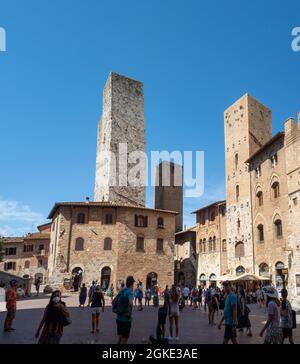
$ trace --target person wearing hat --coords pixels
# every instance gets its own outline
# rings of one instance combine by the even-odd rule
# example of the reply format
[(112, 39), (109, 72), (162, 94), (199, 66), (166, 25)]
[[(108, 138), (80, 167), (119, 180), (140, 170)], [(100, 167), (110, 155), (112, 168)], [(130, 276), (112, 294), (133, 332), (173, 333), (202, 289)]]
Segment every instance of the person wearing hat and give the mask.
[(133, 288), (135, 281), (133, 276), (128, 276), (126, 280), (126, 287), (121, 290), (116, 298), (116, 300), (118, 296), (118, 304), (122, 308), (121, 312), (117, 312), (117, 321), (116, 319), (117, 324), (118, 344), (127, 344), (130, 334), (131, 329), (132, 313), (133, 303), (134, 297)]
[(4, 324), (4, 332), (10, 332), (15, 330), (12, 327), (12, 323), (15, 318), (16, 312), (16, 296), (17, 298), (16, 292), (17, 280), (14, 279), (10, 281), (10, 287), (7, 289), (6, 294), (6, 303), (7, 313), (6, 318)]
[(280, 327), (280, 308), (279, 310), (280, 303), (279, 303), (277, 290), (272, 286), (267, 286), (265, 289), (265, 295), (267, 299), (266, 302), (268, 317), (267, 321), (260, 333), (261, 338), (266, 330), (266, 334), (264, 344), (282, 344), (282, 331)]

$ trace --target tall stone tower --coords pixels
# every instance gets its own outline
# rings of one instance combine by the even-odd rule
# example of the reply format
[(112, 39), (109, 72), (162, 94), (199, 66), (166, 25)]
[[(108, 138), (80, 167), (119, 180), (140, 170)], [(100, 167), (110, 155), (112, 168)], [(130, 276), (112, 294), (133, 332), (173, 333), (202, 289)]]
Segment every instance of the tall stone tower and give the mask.
[(142, 83), (115, 73), (110, 73), (103, 92), (103, 108), (102, 117), (99, 124), (98, 133), (96, 163), (96, 172), (94, 198), (95, 201), (107, 201), (145, 206), (145, 182), (141, 175), (144, 173), (138, 172), (135, 183), (131, 183), (134, 172), (134, 167), (138, 167), (146, 174), (146, 162), (143, 158), (146, 142), (145, 138), (144, 115), (144, 95)]
[(263, 105), (248, 94), (246, 94), (238, 100), (224, 112), (225, 138), (226, 178), (227, 219), (226, 221), (227, 229), (227, 242), (228, 266), (231, 274), (235, 275), (241, 273), (245, 268), (245, 271), (254, 273), (253, 250), (252, 222), (251, 213), (251, 188), (250, 175), (245, 161), (268, 141), (272, 136), (272, 111)]
[(175, 219), (175, 232), (182, 231), (183, 219), (183, 167), (177, 164), (171, 163), (166, 161), (162, 161), (156, 168), (155, 177), (156, 181), (155, 184), (155, 209), (160, 209), (174, 211), (179, 212)]

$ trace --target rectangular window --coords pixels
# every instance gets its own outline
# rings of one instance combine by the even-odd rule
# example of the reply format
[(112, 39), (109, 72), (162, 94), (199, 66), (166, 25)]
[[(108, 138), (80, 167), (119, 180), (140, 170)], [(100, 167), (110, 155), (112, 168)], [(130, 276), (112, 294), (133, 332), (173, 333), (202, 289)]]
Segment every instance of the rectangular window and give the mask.
[(157, 250), (158, 252), (162, 252), (163, 250), (163, 244), (164, 246), (163, 242), (164, 243), (163, 239), (157, 239)]
[(12, 270), (16, 270), (16, 262), (6, 262), (4, 265), (4, 269), (5, 271)]
[(136, 251), (144, 251), (144, 239), (143, 237), (139, 237), (137, 238), (136, 247)]
[(13, 247), (15, 248), (6, 248), (5, 251), (5, 255), (8, 256), (12, 255), (16, 255), (17, 251), (17, 248)]
[(44, 250), (44, 244), (40, 244), (38, 248), (39, 251)]
[(33, 245), (24, 245), (24, 252), (33, 252)]

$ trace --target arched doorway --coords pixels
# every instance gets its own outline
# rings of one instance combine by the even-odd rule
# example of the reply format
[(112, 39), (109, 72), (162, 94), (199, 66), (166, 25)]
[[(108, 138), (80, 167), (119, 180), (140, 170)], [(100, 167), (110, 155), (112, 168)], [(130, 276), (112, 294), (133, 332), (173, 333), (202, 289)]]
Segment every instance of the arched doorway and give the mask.
[(82, 277), (83, 271), (81, 267), (77, 267), (72, 270), (72, 285), (74, 289), (75, 293), (76, 292), (78, 291), (80, 286), (81, 286), (82, 281)]
[(146, 283), (146, 287), (147, 289), (150, 288), (152, 292), (154, 288), (156, 285), (157, 287), (157, 281), (158, 275), (154, 272), (152, 272), (147, 275)]
[(215, 283), (217, 281), (217, 277), (213, 272), (209, 277), (210, 284), (211, 283)]
[(111, 276), (111, 268), (107, 266), (103, 268), (102, 267), (101, 274), (101, 287), (103, 291), (105, 291), (109, 288), (110, 284)]
[(240, 276), (244, 274), (245, 272), (245, 268), (242, 266), (240, 266), (236, 268), (236, 276)]
[(285, 288), (285, 277), (284, 273), (285, 265), (283, 262), (280, 261), (275, 264), (276, 276), (276, 288), (279, 294), (280, 294), (282, 289)]
[(206, 285), (206, 279), (207, 281), (206, 276), (205, 274), (201, 274), (200, 277), (200, 279), (199, 280), (201, 285)]

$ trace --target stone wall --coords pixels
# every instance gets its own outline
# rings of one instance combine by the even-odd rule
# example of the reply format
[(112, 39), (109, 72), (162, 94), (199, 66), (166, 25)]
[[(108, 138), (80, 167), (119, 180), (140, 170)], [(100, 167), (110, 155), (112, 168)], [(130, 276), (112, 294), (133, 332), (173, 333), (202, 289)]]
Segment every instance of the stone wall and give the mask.
[[(144, 95), (142, 83), (114, 73), (111, 73), (106, 83), (103, 94), (103, 111), (98, 131), (96, 165), (96, 173), (94, 199), (96, 201), (112, 201), (126, 203), (130, 203), (145, 206), (145, 181), (141, 177), (134, 186), (127, 185), (127, 178), (133, 170), (133, 167), (139, 165), (144, 172), (146, 168), (146, 160), (137, 155), (137, 161), (129, 160), (129, 154), (136, 151), (141, 152), (145, 152), (146, 146), (144, 120)], [(115, 160), (106, 158), (106, 152), (113, 152), (115, 156)], [(120, 143), (126, 143), (127, 151), (122, 151), (120, 147)], [(128, 163), (122, 164), (122, 158), (128, 159)], [(122, 157), (118, 158), (120, 152)], [(119, 161), (121, 164), (119, 168)]]

